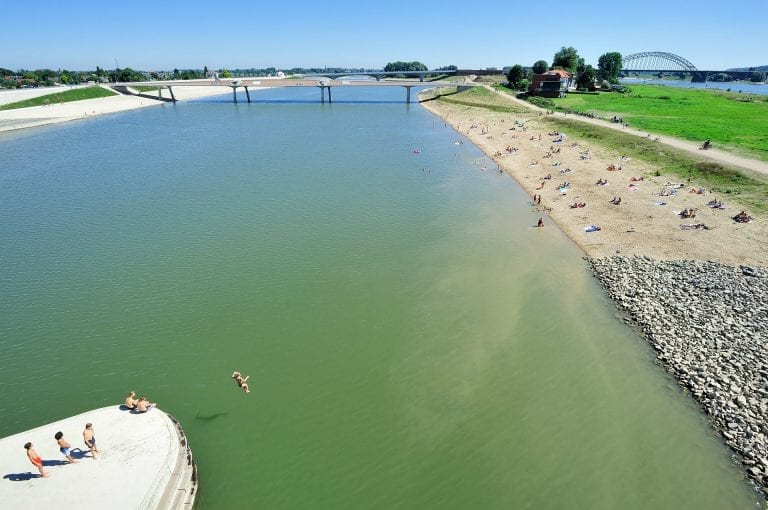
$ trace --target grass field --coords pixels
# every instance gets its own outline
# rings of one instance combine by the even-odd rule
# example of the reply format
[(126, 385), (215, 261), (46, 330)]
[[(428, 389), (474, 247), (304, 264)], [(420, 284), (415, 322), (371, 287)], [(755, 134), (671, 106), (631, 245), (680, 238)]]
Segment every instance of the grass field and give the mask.
[[(567, 130), (568, 135), (648, 163), (658, 168), (658, 173), (677, 177), (682, 180), (690, 179), (697, 184), (730, 196), (734, 200), (753, 210), (768, 212), (768, 180), (761, 177), (748, 175), (739, 169), (703, 160), (684, 152), (646, 138), (642, 138), (609, 128), (586, 123), (573, 119), (550, 116), (537, 117), (538, 121), (552, 125), (552, 130)], [(437, 98), (438, 101), (490, 110), (535, 116), (530, 110), (512, 105), (507, 98), (483, 88), (475, 88), (457, 94)]]
[(41, 96), (18, 102), (0, 105), (0, 110), (7, 110), (67, 102), (77, 101), (117, 95), (117, 93), (98, 86), (73, 89), (47, 95)]
[(752, 95), (713, 90), (685, 89), (655, 85), (631, 85), (626, 93), (602, 93), (598, 95), (570, 94), (566, 97), (552, 100), (556, 108), (583, 113), (593, 113), (602, 118), (620, 117), (632, 127), (656, 134), (664, 134), (696, 142), (711, 139), (715, 147), (758, 159), (768, 162), (768, 96)]

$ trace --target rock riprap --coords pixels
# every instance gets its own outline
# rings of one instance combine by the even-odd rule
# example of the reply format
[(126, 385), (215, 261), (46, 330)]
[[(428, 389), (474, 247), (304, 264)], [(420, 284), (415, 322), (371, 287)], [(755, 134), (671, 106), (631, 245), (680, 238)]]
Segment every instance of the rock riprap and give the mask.
[(730, 447), (739, 455), (745, 467), (747, 476), (768, 495), (768, 269), (754, 266), (730, 266), (710, 261), (658, 261), (645, 257), (615, 257), (589, 259), (593, 272), (610, 296), (627, 316), (627, 321), (637, 325), (657, 352), (657, 358), (696, 399)]

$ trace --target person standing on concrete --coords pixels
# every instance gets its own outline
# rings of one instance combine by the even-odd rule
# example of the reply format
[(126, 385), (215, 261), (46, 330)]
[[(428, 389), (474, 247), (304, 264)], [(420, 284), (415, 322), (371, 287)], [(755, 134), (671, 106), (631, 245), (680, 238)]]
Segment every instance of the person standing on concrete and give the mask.
[(85, 426), (85, 429), (83, 433), (83, 437), (85, 444), (89, 449), (91, 453), (93, 460), (96, 460), (97, 456), (96, 455), (99, 451), (96, 446), (95, 434), (91, 423), (87, 423)]
[(44, 470), (43, 465), (42, 459), (33, 448), (31, 442), (29, 442), (24, 445), (24, 447), (27, 451), (27, 455), (31, 463), (37, 468), (39, 472), (41, 477), (48, 477), (48, 473)]
[(67, 459), (70, 463), (74, 463), (78, 462), (71, 456), (71, 444), (67, 442), (67, 441), (63, 439), (63, 434), (60, 430), (54, 436), (57, 441), (57, 443), (62, 454), (64, 454)]

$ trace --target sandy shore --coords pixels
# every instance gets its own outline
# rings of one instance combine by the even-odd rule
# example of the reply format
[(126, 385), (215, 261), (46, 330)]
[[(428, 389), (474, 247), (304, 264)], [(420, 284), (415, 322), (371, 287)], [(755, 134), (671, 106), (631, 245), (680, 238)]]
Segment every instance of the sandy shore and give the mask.
[[(63, 103), (58, 103), (34, 107), (0, 111), (0, 131), (8, 131), (69, 121), (86, 119), (93, 116), (119, 112), (162, 104), (167, 104), (163, 101), (146, 96), (158, 95), (155, 91), (144, 94), (144, 96), (118, 95), (108, 97)], [(214, 86), (207, 86), (184, 87), (179, 86), (172, 89), (177, 100), (186, 100), (215, 95), (232, 94), (230, 87)], [(17, 91), (2, 91), (2, 104), (23, 100), (35, 96), (30, 94), (29, 89), (21, 89)], [(62, 89), (45, 89), (49, 95)], [(171, 97), (166, 89), (163, 93), (164, 98)]]
[[(725, 263), (768, 265), (768, 224), (763, 217), (749, 223), (737, 223), (731, 218), (744, 208), (723, 195), (704, 190), (695, 182), (686, 183), (673, 176), (653, 174), (662, 169), (640, 161), (622, 158), (622, 154), (601, 148), (562, 131), (562, 135), (549, 133), (552, 128), (542, 122), (540, 112), (503, 113), (439, 101), (421, 103), (485, 152), (489, 160), (476, 162), (490, 171), (502, 171), (511, 175), (530, 196), (541, 194), (541, 205), (532, 205), (539, 210), (546, 228), (554, 222), (592, 258), (614, 255), (641, 255), (664, 260), (682, 259), (713, 260)], [(696, 209), (695, 218), (682, 218), (679, 213), (690, 208)], [(713, 200), (722, 201), (726, 209), (713, 209), (706, 204)], [(599, 226), (599, 231), (589, 232), (584, 229), (592, 225)], [(620, 206), (610, 203), (613, 198), (621, 198)], [(599, 179), (607, 179), (608, 185), (596, 185)], [(585, 203), (583, 208), (570, 208), (575, 203)], [(612, 164), (617, 170), (609, 170)]]

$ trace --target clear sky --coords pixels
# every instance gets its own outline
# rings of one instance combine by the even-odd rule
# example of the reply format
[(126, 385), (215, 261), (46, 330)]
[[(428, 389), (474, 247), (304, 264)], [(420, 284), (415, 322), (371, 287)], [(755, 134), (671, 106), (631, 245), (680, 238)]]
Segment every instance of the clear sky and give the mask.
[(76, 70), (129, 68), (148, 71), (207, 67), (211, 69), (321, 67), (381, 68), (389, 62), (417, 60), (432, 68), (453, 64), (461, 68), (501, 67), (517, 64), (529, 66), (539, 59), (549, 62), (562, 46), (573, 46), (588, 64), (596, 66), (599, 55), (615, 50), (625, 55), (645, 51), (666, 51), (682, 56), (701, 69), (718, 70), (733, 67), (768, 65), (766, 23), (768, 19), (768, 0), (742, 0), (733, 4), (710, 0), (648, 0), (637, 2), (614, 0), (528, 2), (509, 0), (458, 1), (454, 0), (386, 0), (373, 2), (344, 0), (231, 0), (227, 1), (169, 0), (135, 2), (78, 0), (33, 0), (33, 4), (15, 1), (2, 2), (3, 27), (0, 31), (0, 66), (13, 70), (46, 68)]

